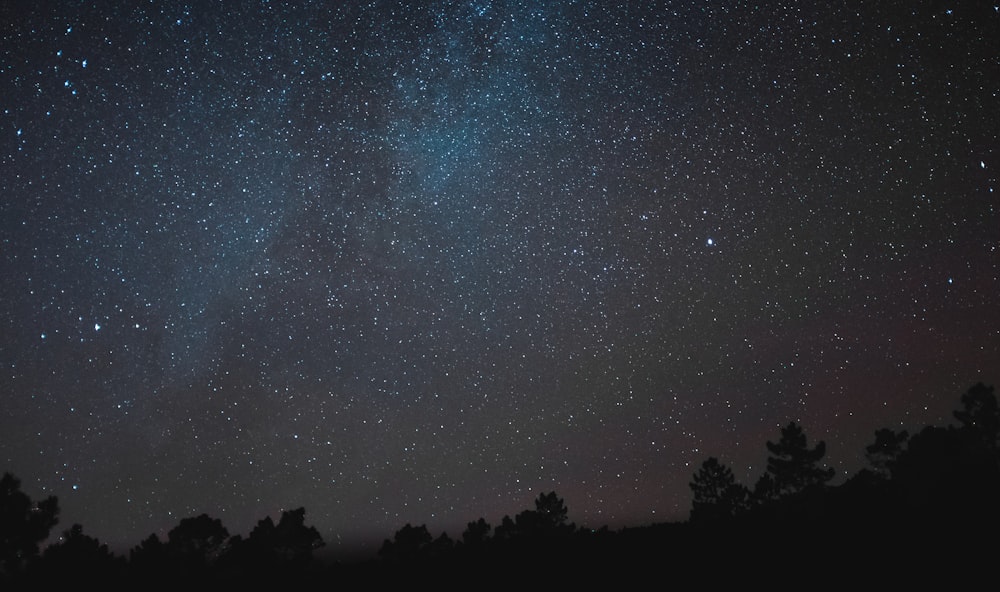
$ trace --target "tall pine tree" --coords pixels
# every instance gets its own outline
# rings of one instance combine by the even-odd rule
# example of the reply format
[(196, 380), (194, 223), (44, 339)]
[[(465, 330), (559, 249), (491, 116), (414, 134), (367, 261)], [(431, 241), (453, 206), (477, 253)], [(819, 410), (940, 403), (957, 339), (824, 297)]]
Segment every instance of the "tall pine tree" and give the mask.
[(690, 518), (691, 522), (715, 522), (732, 517), (747, 507), (749, 492), (744, 486), (737, 483), (731, 470), (713, 456), (703, 462), (698, 472), (694, 474), (689, 485), (693, 494), (693, 504)]
[(825, 455), (825, 443), (821, 441), (812, 449), (808, 448), (806, 436), (801, 427), (793, 422), (781, 430), (781, 438), (777, 443), (767, 442), (767, 447), (771, 455), (767, 461), (767, 471), (773, 478), (775, 494), (779, 497), (795, 494), (809, 489), (823, 486), (834, 477), (833, 468), (822, 468), (819, 463)]

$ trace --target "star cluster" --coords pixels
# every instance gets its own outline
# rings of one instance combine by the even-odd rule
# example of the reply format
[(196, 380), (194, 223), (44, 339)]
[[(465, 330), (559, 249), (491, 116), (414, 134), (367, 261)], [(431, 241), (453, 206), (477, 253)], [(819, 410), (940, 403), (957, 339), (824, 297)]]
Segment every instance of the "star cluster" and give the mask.
[(0, 315), (0, 458), (31, 490), (59, 496), (64, 517), (120, 549), (204, 511), (239, 533), (282, 508), (303, 506), (328, 542), (380, 539), (408, 521), (458, 535), (466, 522), (523, 510), (540, 490), (558, 490), (578, 524), (614, 527), (685, 518), (691, 503), (687, 483), (701, 459), (719, 455), (747, 482), (762, 471), (768, 441), (791, 419), (828, 444), (828, 461), (842, 476), (857, 469), (875, 428), (947, 422), (960, 393), (975, 381), (995, 382), (1000, 368), (1000, 214), (996, 209), (1000, 15), (992, 2), (764, 3), (531, 1), (399, 2), (362, 3), (6, 2), (0, 9)]

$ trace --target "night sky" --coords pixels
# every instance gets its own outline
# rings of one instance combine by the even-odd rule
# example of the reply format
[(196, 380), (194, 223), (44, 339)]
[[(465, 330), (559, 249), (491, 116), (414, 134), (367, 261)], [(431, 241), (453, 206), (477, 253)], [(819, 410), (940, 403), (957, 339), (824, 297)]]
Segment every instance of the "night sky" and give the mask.
[(963, 392), (975, 382), (1000, 383), (1000, 10), (995, 2), (490, 2), (376, 2), (3, 2), (0, 14), (0, 469), (17, 475), (28, 495), (59, 497), (62, 530), (75, 522), (119, 552), (204, 511), (244, 536), (260, 518), (302, 505), (329, 545), (383, 539), (409, 521), (458, 538), (466, 523), (481, 516), (491, 522), (530, 507), (540, 491), (558, 491), (577, 525), (614, 527), (687, 519), (691, 476), (706, 457), (717, 456), (750, 486), (764, 470), (766, 446), (790, 420), (799, 421), (812, 442), (824, 439), (839, 481), (859, 469), (876, 429), (948, 424)]

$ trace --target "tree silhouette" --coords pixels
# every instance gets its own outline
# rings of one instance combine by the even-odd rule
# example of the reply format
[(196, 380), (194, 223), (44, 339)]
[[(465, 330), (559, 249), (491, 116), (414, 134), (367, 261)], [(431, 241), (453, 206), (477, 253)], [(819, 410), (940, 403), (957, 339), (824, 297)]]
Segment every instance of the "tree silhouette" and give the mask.
[(307, 561), (311, 558), (313, 551), (320, 548), (325, 544), (317, 530), (313, 527), (304, 525), (305, 508), (301, 507), (294, 510), (284, 511), (276, 526), (269, 516), (260, 521), (250, 534), (246, 543), (272, 558), (279, 563), (299, 563)]
[(414, 527), (408, 523), (396, 532), (392, 541), (386, 539), (379, 551), (379, 555), (388, 561), (413, 561), (420, 557), (433, 539), (425, 525)]
[(504, 515), (499, 526), (496, 527), (494, 534), (494, 539), (499, 541), (508, 540), (517, 536), (517, 527), (516, 525), (509, 515)]
[(773, 478), (775, 491), (778, 497), (795, 494), (809, 489), (823, 486), (834, 477), (833, 468), (822, 468), (818, 465), (825, 454), (825, 444), (822, 440), (812, 449), (807, 448), (807, 439), (801, 427), (792, 422), (782, 429), (780, 441), (775, 444), (769, 441), (765, 444), (771, 455), (767, 460), (767, 471)]
[(516, 515), (512, 521), (508, 516), (504, 516), (501, 525), (497, 527), (495, 534), (497, 541), (519, 537), (545, 537), (570, 534), (576, 529), (575, 524), (567, 524), (568, 511), (563, 500), (554, 492), (539, 494), (535, 501), (535, 510), (525, 510)]
[(67, 581), (96, 581), (100, 579), (106, 582), (121, 573), (125, 561), (109, 552), (107, 545), (101, 544), (97, 539), (84, 534), (81, 524), (74, 524), (70, 529), (64, 532), (61, 540), (45, 549), (39, 568), (43, 578)]
[(954, 416), (962, 425), (964, 429), (973, 434), (992, 452), (996, 452), (1000, 438), (1000, 409), (998, 405), (993, 386), (987, 386), (980, 382), (970, 388), (961, 398), (963, 408), (954, 412)]
[(779, 497), (779, 492), (775, 480), (770, 473), (766, 472), (757, 480), (750, 496), (750, 504), (757, 506), (775, 500)]
[(214, 565), (225, 550), (230, 535), (219, 519), (214, 519), (206, 514), (184, 519), (168, 533), (167, 551), (181, 573), (194, 573), (201, 572)]
[(730, 518), (747, 507), (749, 492), (744, 486), (737, 483), (731, 470), (713, 456), (703, 462), (698, 472), (694, 474), (689, 485), (693, 493), (691, 522), (713, 522)]
[(9, 574), (19, 572), (28, 560), (38, 556), (39, 550), (39, 543), (48, 537), (51, 529), (57, 524), (59, 510), (57, 498), (52, 496), (34, 504), (29, 497), (20, 490), (20, 480), (5, 472), (0, 482), (0, 570)]
[(425, 550), (428, 555), (432, 557), (441, 557), (445, 556), (455, 548), (455, 544), (445, 531), (441, 534), (428, 545)]
[(153, 581), (161, 579), (172, 571), (168, 561), (167, 545), (154, 533), (130, 550), (128, 566), (130, 571), (138, 578)]
[(875, 442), (866, 447), (866, 457), (876, 473), (883, 477), (888, 477), (894, 464), (901, 453), (909, 435), (906, 429), (899, 433), (887, 428), (875, 431)]
[(488, 540), (491, 529), (491, 525), (482, 518), (479, 518), (477, 521), (468, 523), (466, 530), (462, 533), (462, 540), (466, 545), (473, 546), (478, 546), (484, 544)]
[(554, 491), (547, 494), (541, 493), (535, 501), (536, 512), (541, 518), (541, 522), (547, 526), (553, 528), (559, 528), (565, 526), (568, 516), (568, 511), (563, 499), (558, 497)]
[(229, 540), (229, 548), (219, 563), (219, 571), (236, 576), (252, 577), (259, 582), (263, 578), (288, 578), (294, 570), (301, 573), (303, 569), (309, 566), (313, 558), (313, 551), (325, 545), (316, 528), (304, 524), (305, 509), (300, 507), (294, 510), (284, 511), (277, 524), (269, 517), (260, 520), (246, 539), (236, 536)]
[(945, 428), (928, 426), (911, 438), (906, 449), (893, 464), (892, 479), (893, 486), (903, 497), (901, 505), (926, 521), (946, 525), (972, 524), (981, 525), (996, 524), (1000, 518), (1000, 506), (995, 501), (1000, 498), (1000, 468), (995, 450), (983, 438), (983, 433), (969, 424), (960, 428), (951, 427)]

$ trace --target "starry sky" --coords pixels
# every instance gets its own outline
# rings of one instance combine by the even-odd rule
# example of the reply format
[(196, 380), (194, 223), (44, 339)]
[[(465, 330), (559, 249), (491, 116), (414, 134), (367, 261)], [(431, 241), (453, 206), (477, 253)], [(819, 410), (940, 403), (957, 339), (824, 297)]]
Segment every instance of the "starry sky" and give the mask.
[(687, 519), (690, 476), (707, 456), (716, 456), (753, 484), (782, 425), (798, 420), (812, 441), (823, 439), (841, 479), (860, 468), (875, 429), (945, 425), (969, 385), (1000, 382), (1000, 182), (1000, 9), (995, 2), (544, 2), (528, 0), (455, 2), (15, 2), (0, 5), (0, 458), (31, 496), (58, 495), (64, 528), (75, 522), (119, 552), (204, 511), (243, 535), (262, 517), (300, 506), (331, 546), (385, 538), (408, 521), (458, 537), (467, 521), (518, 513), (542, 491), (557, 490), (577, 524), (615, 527)]

